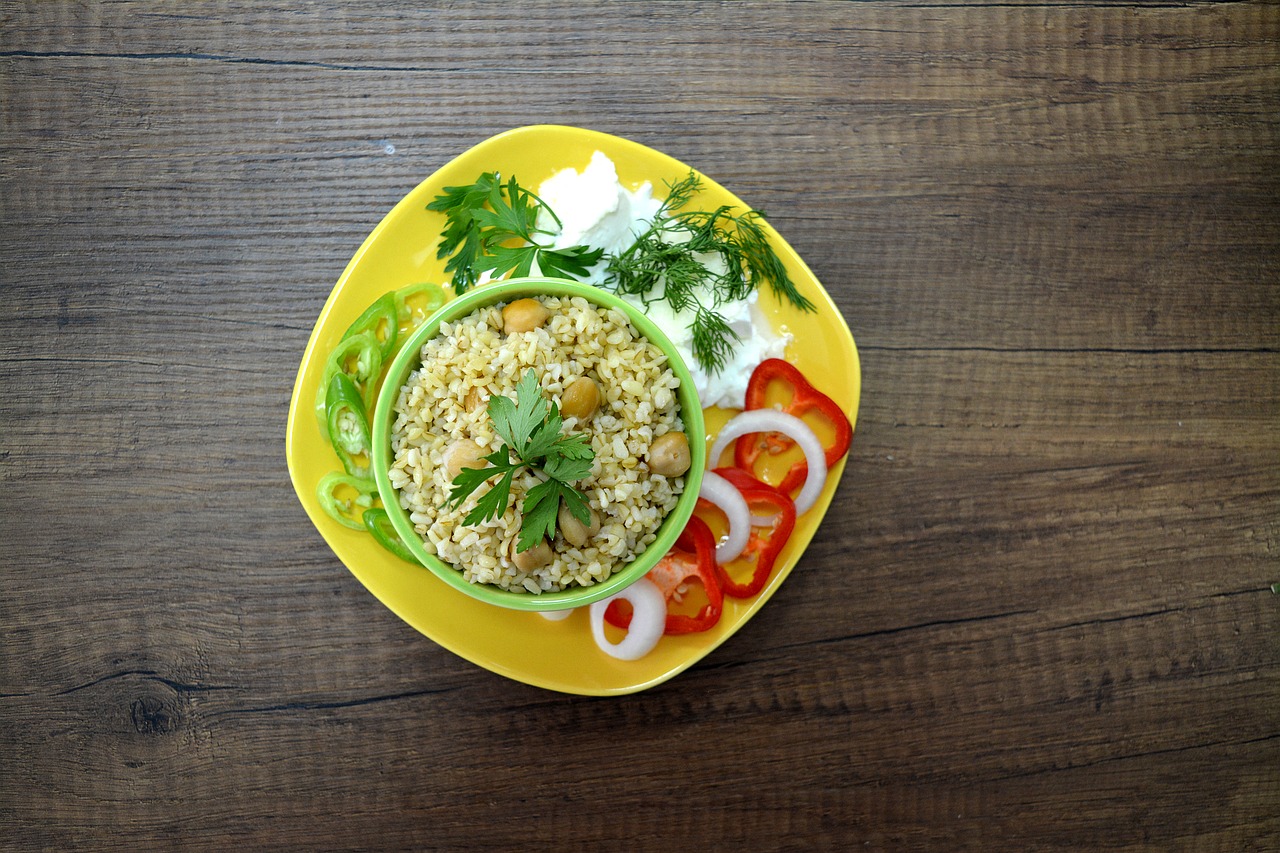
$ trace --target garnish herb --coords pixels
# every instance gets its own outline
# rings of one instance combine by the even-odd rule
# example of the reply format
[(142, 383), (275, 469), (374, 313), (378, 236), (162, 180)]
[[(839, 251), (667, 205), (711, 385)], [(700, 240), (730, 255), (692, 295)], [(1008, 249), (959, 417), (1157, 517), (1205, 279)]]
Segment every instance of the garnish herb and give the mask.
[[(804, 312), (816, 309), (797, 289), (761, 227), (762, 213), (753, 209), (737, 215), (726, 205), (713, 211), (683, 210), (701, 190), (701, 180), (692, 170), (686, 178), (668, 185), (669, 192), (649, 228), (625, 251), (607, 256), (605, 287), (640, 298), (645, 305), (666, 300), (676, 312), (689, 311), (693, 356), (710, 374), (722, 371), (740, 338), (717, 310), (721, 304), (747, 297), (762, 282), (768, 282), (775, 293)], [(512, 271), (516, 276), (530, 275), (535, 262), (543, 275), (583, 279), (604, 255), (602, 250), (581, 245), (555, 250), (537, 241), (555, 233), (536, 228), (540, 210), (561, 226), (554, 211), (535, 194), (520, 186), (513, 175), (504, 185), (496, 173), (486, 172), (472, 185), (447, 188), (426, 207), (447, 216), (437, 256), (445, 260), (456, 293), (475, 284), (487, 270), (496, 278)], [(708, 257), (720, 259), (723, 271), (710, 269), (703, 261)]]
[(586, 496), (570, 484), (590, 474), (594, 455), (585, 434), (561, 435), (562, 418), (558, 406), (544, 400), (536, 374), (530, 368), (517, 385), (515, 402), (502, 394), (490, 397), (487, 410), (495, 431), (506, 443), (483, 458), (491, 467), (462, 469), (453, 480), (446, 506), (457, 508), (484, 483), (497, 476), (498, 480), (479, 499), (463, 521), (463, 525), (473, 525), (499, 516), (505, 512), (515, 474), (526, 467), (540, 477), (541, 482), (526, 493), (521, 510), (523, 518), (516, 546), (516, 552), (524, 552), (555, 535), (559, 505), (562, 499), (572, 515), (584, 524), (590, 524), (590, 512)]
[(427, 205), (427, 209), (445, 213), (446, 221), (437, 255), (439, 259), (449, 258), (444, 271), (451, 274), (455, 293), (460, 294), (478, 281), (481, 274), (489, 270), (495, 279), (511, 271), (517, 276), (530, 276), (535, 263), (543, 276), (572, 278), (588, 276), (590, 267), (601, 259), (604, 251), (580, 245), (558, 250), (537, 240), (556, 233), (537, 228), (538, 212), (544, 209), (559, 227), (561, 223), (552, 210), (534, 194), (519, 185), (513, 174), (504, 185), (496, 173), (486, 172), (472, 185), (445, 187), (444, 192)]
[[(691, 329), (693, 357), (711, 373), (722, 370), (739, 338), (715, 309), (723, 303), (745, 298), (762, 282), (768, 282), (777, 295), (805, 311), (815, 310), (813, 304), (799, 293), (760, 227), (761, 212), (752, 210), (736, 215), (728, 205), (712, 211), (681, 210), (701, 188), (701, 181), (692, 170), (686, 178), (669, 186), (669, 192), (648, 230), (628, 249), (608, 259), (607, 273), (614, 290), (639, 297), (646, 306), (653, 301), (667, 301), (675, 311), (692, 311)], [(702, 261), (706, 256), (719, 257), (724, 271), (713, 270)], [(710, 304), (703, 302), (702, 293), (710, 293)]]

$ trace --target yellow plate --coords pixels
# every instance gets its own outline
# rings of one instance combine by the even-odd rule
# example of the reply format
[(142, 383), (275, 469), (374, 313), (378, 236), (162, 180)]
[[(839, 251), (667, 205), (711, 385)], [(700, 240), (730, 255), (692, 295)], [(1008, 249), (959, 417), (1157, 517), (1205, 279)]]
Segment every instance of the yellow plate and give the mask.
[[(723, 643), (764, 605), (787, 577), (818, 530), (844, 468), (844, 460), (834, 467), (818, 504), (800, 519), (763, 592), (747, 602), (726, 598), (722, 619), (705, 633), (663, 638), (648, 656), (632, 663), (613, 659), (595, 647), (585, 608), (556, 623), (534, 613), (505, 610), (471, 599), (428, 573), (385, 552), (368, 534), (343, 527), (324, 512), (315, 497), (318, 480), (341, 465), (319, 431), (313, 405), (326, 358), (352, 321), (382, 293), (419, 281), (448, 282), (435, 252), (444, 216), (424, 209), (444, 186), (470, 184), (484, 170), (516, 176), (524, 187), (534, 187), (561, 168), (584, 168), (596, 149), (614, 160), (621, 181), (632, 188), (650, 180), (659, 196), (666, 185), (688, 175), (688, 165), (634, 142), (590, 130), (558, 126), (530, 126), (509, 131), (478, 144), (427, 178), (390, 211), (354, 255), (325, 303), (301, 360), (288, 417), (286, 451), (291, 478), (302, 505), (332, 550), (367, 589), (408, 624), (457, 655), (501, 675), (547, 689), (582, 695), (626, 694), (652, 687), (683, 671)], [(860, 367), (855, 344), (841, 314), (803, 261), (768, 225), (765, 230), (799, 289), (817, 305), (817, 313), (803, 313), (778, 302), (768, 287), (761, 289), (761, 305), (776, 327), (795, 335), (786, 357), (856, 420), (860, 391)], [(703, 175), (704, 187), (697, 206), (710, 209), (725, 203), (744, 211), (747, 205)], [(731, 413), (708, 408), (707, 427), (709, 441)]]

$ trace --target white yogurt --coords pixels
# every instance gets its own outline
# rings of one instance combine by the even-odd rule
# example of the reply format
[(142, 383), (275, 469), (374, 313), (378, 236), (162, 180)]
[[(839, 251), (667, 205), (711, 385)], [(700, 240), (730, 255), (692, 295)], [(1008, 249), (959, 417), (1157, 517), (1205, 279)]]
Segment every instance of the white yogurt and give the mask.
[[(542, 183), (536, 192), (562, 221), (554, 243), (556, 249), (585, 244), (615, 254), (628, 248), (646, 230), (659, 209), (662, 201), (654, 198), (649, 181), (633, 192), (620, 185), (614, 163), (602, 152), (595, 152), (585, 170), (564, 169)], [(757, 305), (757, 292), (747, 298), (714, 306), (740, 338), (722, 370), (713, 375), (704, 370), (692, 357), (691, 312), (675, 313), (667, 302), (656, 299), (645, 306), (641, 297), (624, 294), (623, 298), (637, 305), (671, 338), (688, 366), (703, 407), (742, 408), (750, 374), (761, 361), (770, 357), (782, 357), (792, 336), (776, 333)], [(607, 287), (604, 261), (594, 267), (586, 282)], [(555, 222), (542, 213), (538, 227), (556, 234)], [(697, 295), (708, 308), (713, 305), (711, 292), (705, 290)], [(707, 256), (704, 262), (711, 268), (721, 263), (719, 256)]]
[[(661, 200), (653, 198), (651, 184), (646, 182), (634, 192), (626, 190), (618, 180), (614, 163), (602, 152), (595, 152), (587, 167), (581, 172), (571, 168), (560, 171), (540, 184), (537, 195), (560, 217), (561, 227), (554, 241), (554, 248), (565, 248), (581, 244), (604, 249), (606, 253), (617, 253), (629, 248), (646, 229), (660, 208)], [(593, 268), (589, 283), (600, 285), (604, 282), (604, 261)], [(538, 228), (555, 233), (555, 221), (544, 212), (539, 217)]]

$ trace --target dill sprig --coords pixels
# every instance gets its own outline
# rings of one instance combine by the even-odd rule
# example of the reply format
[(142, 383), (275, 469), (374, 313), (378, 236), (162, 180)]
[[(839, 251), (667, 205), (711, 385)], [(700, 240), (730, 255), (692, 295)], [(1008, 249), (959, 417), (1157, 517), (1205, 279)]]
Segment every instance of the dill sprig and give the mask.
[[(692, 170), (687, 177), (668, 185), (669, 193), (649, 227), (627, 250), (607, 257), (606, 273), (610, 285), (618, 292), (638, 297), (646, 306), (657, 301), (667, 301), (674, 311), (692, 313), (689, 324), (694, 358), (713, 375), (723, 369), (740, 339), (716, 309), (721, 305), (748, 297), (762, 282), (768, 282), (775, 294), (804, 311), (813, 311), (816, 307), (797, 289), (761, 227), (762, 213), (753, 209), (737, 215), (729, 205), (709, 211), (683, 209), (701, 189), (701, 180)], [(716, 269), (705, 261), (717, 257), (721, 262)]]

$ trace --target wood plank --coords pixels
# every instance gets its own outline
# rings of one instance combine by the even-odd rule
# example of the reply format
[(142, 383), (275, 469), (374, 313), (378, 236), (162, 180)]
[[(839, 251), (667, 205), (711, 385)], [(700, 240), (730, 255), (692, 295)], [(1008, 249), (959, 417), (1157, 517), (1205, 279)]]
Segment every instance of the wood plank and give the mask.
[[(1280, 496), (1280, 11), (1265, 3), (307, 4), (198, 3), (178, 10), (129, 3), (0, 5), (0, 543), (0, 849), (220, 848), (547, 849), (788, 849), (1261, 850), (1280, 847), (1280, 635), (1276, 594)], [(818, 274), (852, 327), (861, 352), (865, 392), (847, 474), (823, 529), (781, 592), (731, 641), (677, 679), (635, 696), (601, 700), (553, 694), (484, 672), (417, 635), (367, 593), (324, 546), (292, 494), (283, 456), (284, 425), (297, 362), (328, 291), (365, 235), (409, 188), (468, 146), (512, 126), (549, 121), (593, 127), (649, 144), (693, 164), (763, 210)]]

